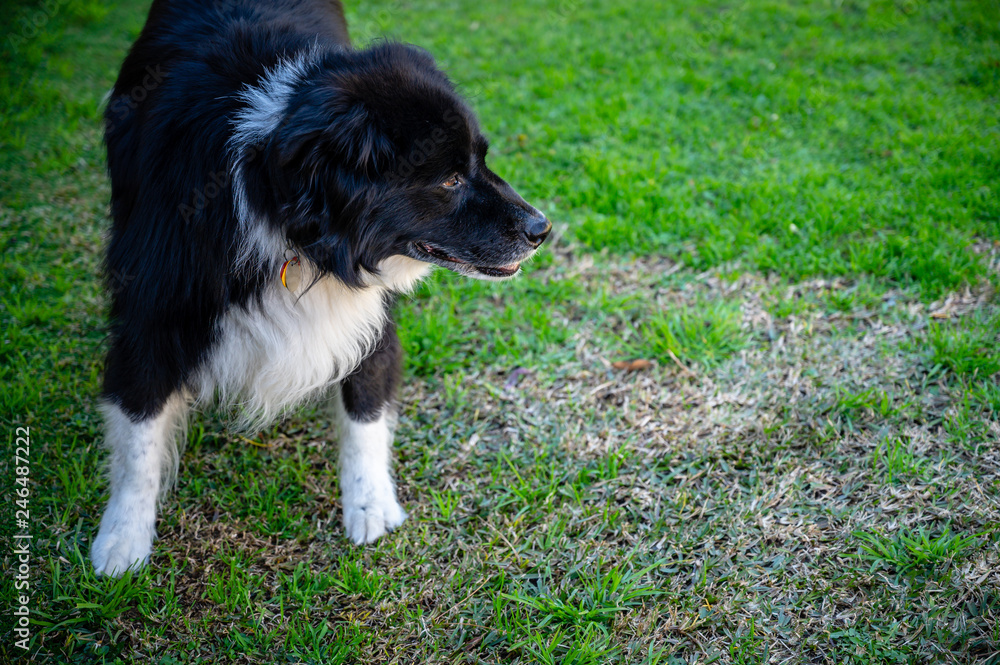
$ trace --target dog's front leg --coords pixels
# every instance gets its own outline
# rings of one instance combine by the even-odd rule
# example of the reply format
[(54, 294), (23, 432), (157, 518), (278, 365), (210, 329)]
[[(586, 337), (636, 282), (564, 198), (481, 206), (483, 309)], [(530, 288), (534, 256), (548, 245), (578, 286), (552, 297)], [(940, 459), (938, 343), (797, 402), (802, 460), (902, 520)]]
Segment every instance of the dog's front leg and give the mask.
[(340, 417), (340, 482), (342, 495), (344, 524), (347, 536), (357, 544), (370, 543), (401, 524), (407, 516), (398, 503), (391, 475), (391, 446), (396, 414), (395, 402), (401, 371), (402, 352), (393, 322), (388, 319), (374, 352), (361, 363), (360, 367), (343, 382), (337, 404)]
[(105, 420), (106, 445), (111, 454), (109, 471), (111, 495), (91, 550), (91, 558), (97, 575), (119, 576), (129, 569), (137, 569), (148, 563), (155, 535), (156, 506), (164, 478), (170, 479), (177, 463), (176, 435), (186, 420), (188, 405), (186, 397), (178, 393), (168, 399), (156, 416), (142, 417), (131, 415), (110, 400), (102, 404)]

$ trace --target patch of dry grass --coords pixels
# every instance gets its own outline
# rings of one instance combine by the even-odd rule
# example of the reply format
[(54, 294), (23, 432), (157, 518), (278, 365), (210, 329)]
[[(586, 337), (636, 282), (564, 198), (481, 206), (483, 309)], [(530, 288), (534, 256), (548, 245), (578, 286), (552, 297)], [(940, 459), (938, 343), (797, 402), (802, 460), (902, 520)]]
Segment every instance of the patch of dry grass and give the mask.
[[(817, 280), (792, 286), (746, 274), (735, 279), (675, 272), (673, 287), (662, 282), (671, 267), (662, 262), (596, 266), (562, 257), (537, 278), (609, 283), (618, 298), (655, 291), (651, 303), (733, 301), (742, 311), (743, 349), (715, 369), (668, 360), (639, 373), (615, 370), (601, 335), (618, 335), (632, 317), (626, 309), (596, 329), (584, 317), (573, 321), (575, 347), (572, 361), (522, 368), (486, 366), (474, 372), (406, 383), (398, 438), (400, 495), (411, 516), (406, 525), (373, 548), (354, 549), (340, 537), (329, 453), (315, 437), (323, 428), (296, 418), (269, 435), (265, 467), (281, 463), (300, 470), (306, 491), (287, 507), (301, 537), (261, 536), (261, 525), (228, 513), (218, 504), (240, 498), (202, 499), (182, 487), (155, 561), (160, 570), (142, 583), (173, 586), (184, 624), (160, 630), (143, 612), (117, 616), (118, 633), (143, 648), (198, 642), (205, 631), (255, 630), (277, 636), (265, 653), (280, 653), (288, 646), (278, 636), (320, 623), (379, 662), (652, 662), (918, 662), (988, 662), (1000, 648), (996, 627), (1000, 614), (1000, 500), (1000, 427), (997, 412), (980, 414), (989, 440), (957, 442), (945, 428), (967, 388), (929, 366), (926, 340), (929, 317), (940, 309), (897, 290), (883, 294), (880, 311), (803, 308), (796, 315), (774, 316), (768, 302), (816, 298), (851, 285)], [(947, 532), (968, 537), (963, 546), (938, 552), (896, 552), (901, 556), (927, 555), (927, 564), (905, 568), (897, 558), (872, 556), (868, 543)], [(200, 464), (225, 487), (233, 441), (199, 449)], [(213, 588), (234, 578), (246, 602), (216, 601)], [(983, 299), (953, 316), (964, 317), (993, 306)]]

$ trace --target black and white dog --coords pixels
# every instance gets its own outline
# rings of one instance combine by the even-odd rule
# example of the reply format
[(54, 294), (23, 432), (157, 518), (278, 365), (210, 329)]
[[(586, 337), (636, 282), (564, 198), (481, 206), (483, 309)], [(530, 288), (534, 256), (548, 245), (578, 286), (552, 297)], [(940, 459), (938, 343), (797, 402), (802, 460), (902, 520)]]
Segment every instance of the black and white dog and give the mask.
[(353, 51), (338, 0), (155, 0), (143, 31), (127, 57), (108, 103), (106, 137), (113, 223), (105, 266), (111, 294), (111, 344), (106, 363), (103, 408), (110, 459), (111, 496), (90, 554), (97, 573), (115, 575), (143, 565), (151, 556), (158, 496), (171, 482), (178, 464), (176, 443), (192, 404), (218, 400), (235, 408), (244, 427), (266, 423), (310, 396), (329, 394), (341, 421), (340, 472), (345, 530), (354, 543), (370, 543), (405, 520), (390, 474), (393, 403), (400, 376), (401, 349), (389, 311), (395, 293), (407, 291), (436, 264), (474, 278), (497, 280), (511, 277), (548, 235), (550, 222), (485, 165), (487, 143), (472, 112), (426, 51), (393, 42)]

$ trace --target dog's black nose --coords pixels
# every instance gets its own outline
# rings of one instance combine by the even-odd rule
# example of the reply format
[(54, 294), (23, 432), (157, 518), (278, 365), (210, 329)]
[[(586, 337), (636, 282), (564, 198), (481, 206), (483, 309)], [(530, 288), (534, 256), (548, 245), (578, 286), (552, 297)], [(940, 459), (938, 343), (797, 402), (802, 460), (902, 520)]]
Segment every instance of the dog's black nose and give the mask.
[(552, 227), (551, 223), (542, 213), (538, 212), (525, 222), (523, 233), (525, 238), (531, 246), (538, 247), (544, 241), (550, 232)]

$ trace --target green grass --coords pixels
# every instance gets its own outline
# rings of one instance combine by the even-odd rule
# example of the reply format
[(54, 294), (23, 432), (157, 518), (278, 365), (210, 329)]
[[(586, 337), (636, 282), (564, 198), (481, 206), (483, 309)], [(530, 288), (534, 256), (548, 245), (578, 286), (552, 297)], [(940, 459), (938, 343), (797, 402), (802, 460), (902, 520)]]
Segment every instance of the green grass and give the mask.
[(647, 317), (642, 329), (642, 348), (650, 354), (666, 362), (673, 358), (681, 359), (707, 366), (717, 365), (737, 351), (745, 344), (745, 337), (740, 328), (742, 318), (739, 306), (721, 300), (693, 307), (670, 307), (664, 312), (653, 313)]
[(947, 528), (940, 535), (932, 537), (923, 528), (907, 533), (900, 533), (891, 539), (864, 532), (855, 532), (854, 536), (859, 540), (861, 553), (860, 558), (871, 562), (872, 571), (882, 566), (900, 574), (912, 573), (934, 567), (939, 575), (942, 565), (955, 557), (963, 550), (979, 540), (980, 534), (973, 534), (964, 537), (953, 533)]
[(977, 313), (970, 322), (961, 327), (945, 324), (934, 324), (931, 329), (930, 338), (931, 347), (933, 351), (932, 362), (942, 366), (958, 376), (989, 377), (1000, 371), (1000, 314), (984, 315)]
[[(482, 285), (440, 271), (398, 305), (397, 318), (408, 360), (396, 446), (400, 497), (411, 518), (377, 545), (357, 549), (343, 538), (330, 424), (323, 408), (308, 407), (254, 437), (240, 438), (211, 409), (193, 419), (177, 486), (166, 500), (151, 569), (116, 580), (95, 579), (86, 558), (105, 500), (98, 412), (106, 300), (98, 278), (109, 193), (100, 138), (101, 102), (149, 8), (144, 2), (8, 2), (0, 45), (0, 241), (0, 411), (9, 452), (0, 464), (3, 487), (14, 487), (15, 426), (31, 426), (31, 656), (35, 662), (428, 663), (991, 663), (1000, 651), (1000, 312), (995, 294), (1000, 284), (1000, 8), (978, 0), (652, 3), (527, 1), (500, 8), (471, 0), (346, 3), (356, 42), (388, 34), (429, 48), (470, 99), (491, 139), (491, 165), (555, 221), (556, 236), (515, 282)], [(10, 623), (15, 591), (9, 574), (0, 588), (0, 661), (21, 661)], [(13, 494), (0, 520), (3, 544), (15, 533)], [(613, 364), (637, 359), (652, 361), (635, 372)], [(17, 564), (5, 547), (5, 571)]]
[(902, 482), (907, 476), (920, 476), (925, 462), (914, 454), (909, 448), (907, 441), (902, 438), (886, 438), (878, 444), (873, 454), (873, 466), (876, 470), (881, 471), (888, 483)]

